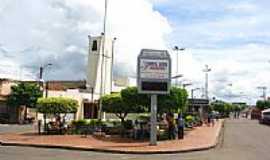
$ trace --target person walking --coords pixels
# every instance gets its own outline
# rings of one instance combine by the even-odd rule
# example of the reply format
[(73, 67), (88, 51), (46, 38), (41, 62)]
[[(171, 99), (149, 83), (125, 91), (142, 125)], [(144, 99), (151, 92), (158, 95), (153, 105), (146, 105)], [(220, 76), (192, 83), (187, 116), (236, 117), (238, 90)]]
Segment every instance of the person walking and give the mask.
[(172, 113), (167, 113), (166, 119), (168, 124), (168, 137), (170, 140), (175, 139), (175, 128), (174, 117)]
[(179, 114), (178, 115), (178, 139), (183, 139), (184, 137), (184, 125), (185, 123), (181, 113)]

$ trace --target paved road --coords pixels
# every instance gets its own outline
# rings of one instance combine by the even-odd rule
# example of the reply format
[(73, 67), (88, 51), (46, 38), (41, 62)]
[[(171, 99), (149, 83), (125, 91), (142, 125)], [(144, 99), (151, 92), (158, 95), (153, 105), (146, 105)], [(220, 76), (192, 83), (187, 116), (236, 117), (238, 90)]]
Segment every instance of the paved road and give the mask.
[(35, 129), (34, 128), (34, 126), (30, 125), (14, 125), (0, 124), (0, 134), (2, 133), (17, 132), (25, 132), (31, 130)]
[(163, 155), (134, 155), (112, 154), (105, 153), (72, 151), (67, 150), (51, 149), (47, 149), (20, 147), (6, 147), (0, 146), (0, 159), (3, 160), (11, 160), (9, 159), (18, 160), (24, 159), (33, 160), (91, 160), (158, 160), (224, 160), (270, 160), (270, 137), (269, 139), (270, 128), (269, 126), (259, 125), (256, 121), (244, 120), (227, 120), (225, 124), (224, 135), (219, 146), (215, 149), (207, 151), (181, 154)]

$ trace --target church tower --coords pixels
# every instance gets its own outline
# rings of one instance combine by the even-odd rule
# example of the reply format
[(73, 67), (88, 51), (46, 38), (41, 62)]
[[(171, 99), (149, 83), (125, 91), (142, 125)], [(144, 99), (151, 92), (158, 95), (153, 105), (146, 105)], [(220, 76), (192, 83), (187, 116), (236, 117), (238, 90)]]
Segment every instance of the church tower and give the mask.
[[(87, 85), (88, 89), (90, 89), (94, 95), (98, 95), (98, 97), (101, 95), (110, 94), (112, 89), (112, 68), (113, 44), (113, 40), (109, 39), (108, 38), (104, 39), (104, 35), (100, 35), (102, 36), (98, 36), (94, 37), (88, 36), (89, 40), (89, 51), (88, 56), (87, 77)], [(103, 43), (105, 43), (104, 47)]]

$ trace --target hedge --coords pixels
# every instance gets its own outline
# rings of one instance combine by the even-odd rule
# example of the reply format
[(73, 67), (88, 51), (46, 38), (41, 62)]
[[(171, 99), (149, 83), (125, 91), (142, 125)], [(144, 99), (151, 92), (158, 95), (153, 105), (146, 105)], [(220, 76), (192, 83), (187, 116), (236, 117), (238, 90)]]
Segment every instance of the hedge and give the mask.
[(37, 108), (38, 112), (48, 114), (52, 114), (69, 113), (76, 113), (77, 111), (78, 106), (79, 108), (78, 101), (70, 98), (58, 97), (50, 97), (48, 98), (39, 98), (37, 102), (38, 107)]

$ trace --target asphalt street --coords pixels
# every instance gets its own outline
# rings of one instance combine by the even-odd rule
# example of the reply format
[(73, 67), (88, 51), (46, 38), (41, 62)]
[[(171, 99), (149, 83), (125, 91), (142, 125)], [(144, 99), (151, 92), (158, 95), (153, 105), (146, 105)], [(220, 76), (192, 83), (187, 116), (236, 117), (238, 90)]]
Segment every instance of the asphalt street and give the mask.
[[(101, 160), (269, 160), (270, 158), (269, 147), (270, 149), (270, 126), (261, 125), (256, 121), (241, 119), (239, 120), (226, 120), (223, 135), (218, 146), (214, 149), (206, 151), (201, 151), (189, 153), (174, 154), (166, 155), (138, 155), (116, 154), (103, 153), (84, 151), (76, 151), (56, 149), (46, 149), (26, 147), (10, 147), (0, 146), (0, 160), (25, 160), (23, 159), (32, 160)], [(22, 128), (18, 127), (0, 126), (0, 132), (4, 132), (13, 130), (17, 131), (21, 129), (24, 130), (29, 128), (29, 126)]]

